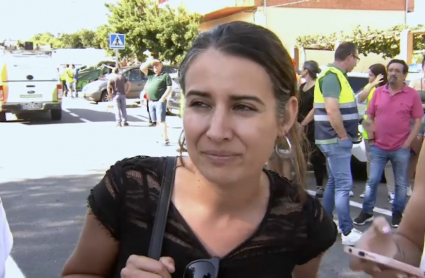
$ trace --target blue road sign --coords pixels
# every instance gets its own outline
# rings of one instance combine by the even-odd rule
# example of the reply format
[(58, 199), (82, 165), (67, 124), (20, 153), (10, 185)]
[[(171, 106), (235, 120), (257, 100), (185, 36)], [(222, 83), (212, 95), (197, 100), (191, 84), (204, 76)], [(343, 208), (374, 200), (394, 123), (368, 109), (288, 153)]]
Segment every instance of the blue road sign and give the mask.
[(125, 35), (123, 34), (110, 34), (109, 39), (109, 48), (112, 49), (125, 49)]

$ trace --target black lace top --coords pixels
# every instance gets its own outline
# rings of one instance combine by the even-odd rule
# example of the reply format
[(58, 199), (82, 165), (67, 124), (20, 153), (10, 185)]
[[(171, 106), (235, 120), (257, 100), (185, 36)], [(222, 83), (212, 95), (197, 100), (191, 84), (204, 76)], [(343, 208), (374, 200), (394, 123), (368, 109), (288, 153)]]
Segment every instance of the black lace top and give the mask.
[[(220, 260), (219, 278), (278, 278), (290, 277), (294, 266), (304, 264), (325, 251), (336, 241), (337, 229), (333, 221), (324, 211), (319, 201), (309, 196), (303, 206), (297, 202), (297, 190), (288, 180), (280, 177), (276, 173), (265, 170), (271, 180), (269, 205), (265, 217), (256, 232), (240, 246)], [(158, 157), (139, 157), (122, 160), (109, 169), (103, 179), (93, 188), (88, 200), (89, 206), (94, 214), (110, 233), (113, 238), (120, 242), (120, 248), (113, 277), (120, 277), (120, 273), (130, 255), (146, 255), (148, 251), (151, 230), (159, 194), (164, 158)], [(175, 260), (176, 270), (172, 277), (182, 278), (186, 265), (192, 261), (210, 257), (176, 208), (171, 204), (164, 238), (162, 255), (171, 257)]]

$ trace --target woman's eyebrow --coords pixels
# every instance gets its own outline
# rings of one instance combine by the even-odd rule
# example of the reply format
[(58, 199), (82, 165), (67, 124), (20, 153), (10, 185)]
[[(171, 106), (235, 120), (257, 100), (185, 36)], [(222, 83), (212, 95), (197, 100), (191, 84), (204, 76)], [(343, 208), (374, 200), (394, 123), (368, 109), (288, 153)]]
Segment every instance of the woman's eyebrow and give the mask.
[[(230, 95), (229, 98), (233, 101), (240, 101), (247, 100), (257, 102), (258, 104), (265, 105), (263, 101), (259, 98), (257, 96), (251, 95)], [(186, 93), (186, 97), (195, 96), (207, 98), (211, 98), (211, 94), (210, 93), (196, 90), (191, 90)]]

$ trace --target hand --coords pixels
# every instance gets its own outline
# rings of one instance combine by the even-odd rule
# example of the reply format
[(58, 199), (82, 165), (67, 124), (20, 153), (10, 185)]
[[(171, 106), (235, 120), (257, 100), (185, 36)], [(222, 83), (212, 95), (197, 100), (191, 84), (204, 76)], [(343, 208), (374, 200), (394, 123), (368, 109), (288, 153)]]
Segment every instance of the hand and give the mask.
[[(364, 233), (359, 241), (356, 245), (357, 248), (372, 252), (384, 256), (392, 258), (397, 254), (398, 249), (393, 239), (390, 226), (384, 217), (375, 218), (370, 228)], [(370, 275), (374, 278), (386, 278), (409, 277), (406, 273), (386, 268), (383, 266), (376, 263), (364, 260), (353, 256), (351, 259), (350, 267), (355, 271), (362, 271)], [(397, 276), (401, 274), (406, 276)]]
[(372, 83), (373, 86), (377, 86), (381, 83), (383, 79), (383, 75), (381, 74), (379, 74)]
[(402, 146), (400, 147), (404, 149), (409, 149), (411, 144), (412, 143), (410, 143), (406, 141), (407, 142), (404, 142)]
[(345, 135), (339, 138), (342, 140), (346, 140), (349, 139), (347, 135)]
[(166, 100), (166, 98), (160, 98), (159, 102), (160, 101), (161, 102), (165, 102)]
[(159, 261), (143, 256), (131, 255), (127, 261), (125, 268), (122, 269), (121, 274), (121, 278), (151, 278), (149, 277), (172, 278), (171, 274), (174, 273), (175, 269), (174, 260), (170, 257), (161, 257)]

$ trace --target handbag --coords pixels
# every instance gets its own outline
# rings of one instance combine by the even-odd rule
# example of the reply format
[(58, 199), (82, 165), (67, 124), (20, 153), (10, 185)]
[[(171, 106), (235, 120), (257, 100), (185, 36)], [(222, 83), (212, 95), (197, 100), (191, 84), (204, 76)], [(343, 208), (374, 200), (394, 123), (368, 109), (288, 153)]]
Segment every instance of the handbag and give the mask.
[(165, 159), (164, 168), (162, 173), (161, 188), (154, 220), (154, 225), (153, 225), (148, 253), (148, 257), (157, 260), (159, 260), (161, 256), (162, 246), (170, 203), (174, 184), (175, 176), (175, 171), (177, 159), (176, 157), (166, 157)]

